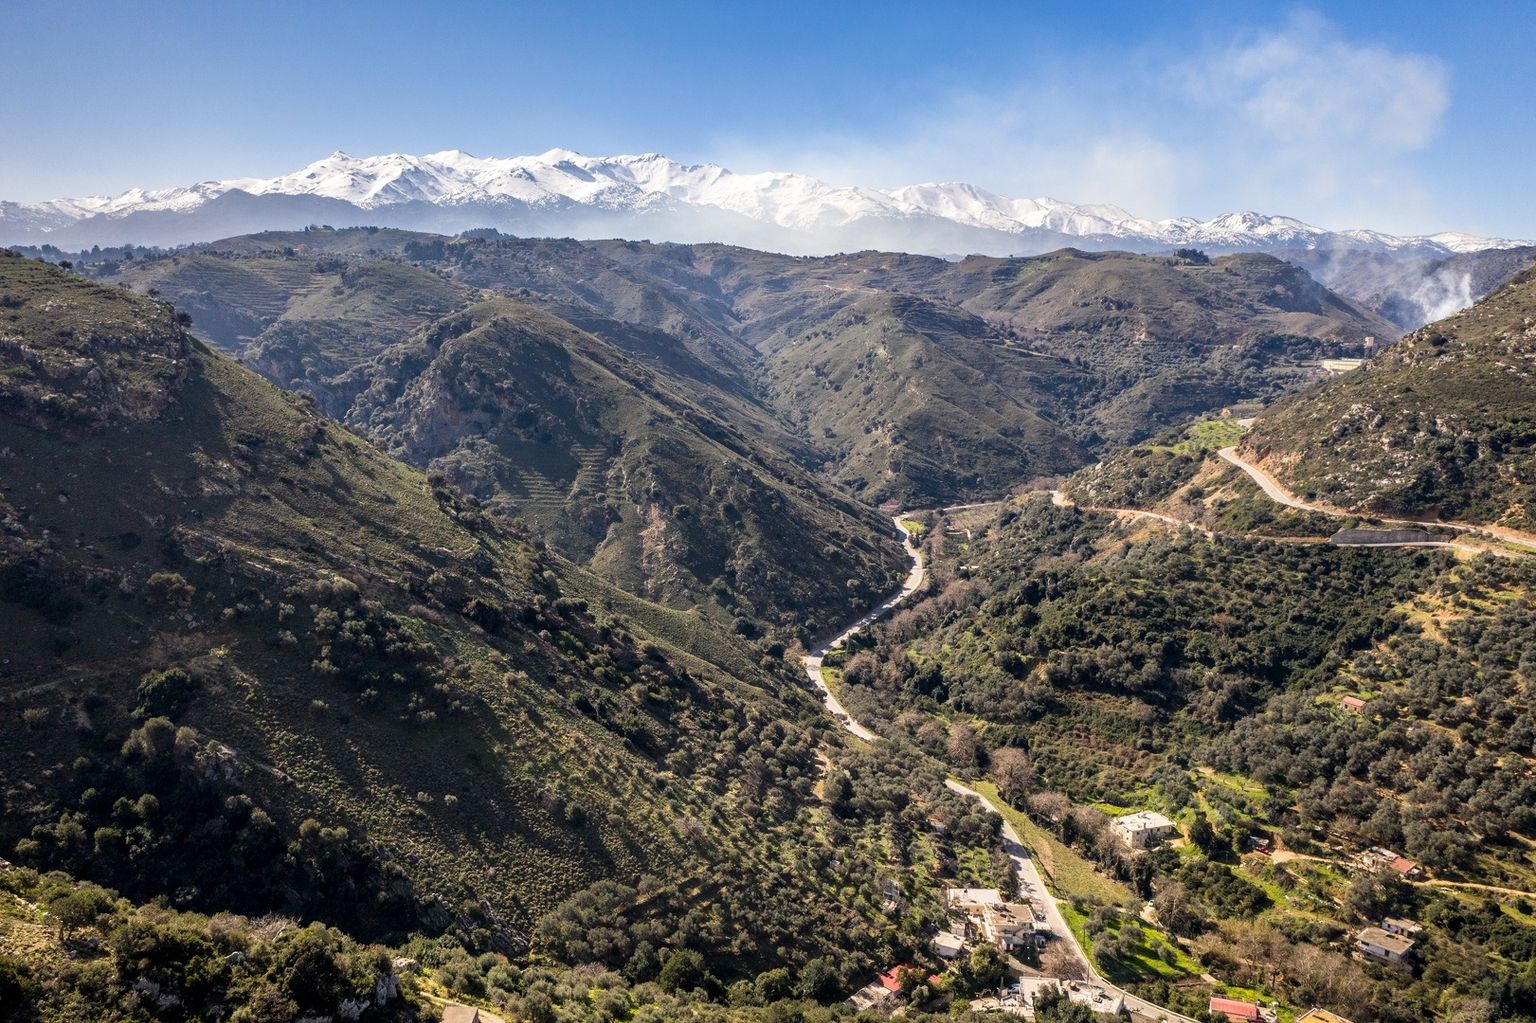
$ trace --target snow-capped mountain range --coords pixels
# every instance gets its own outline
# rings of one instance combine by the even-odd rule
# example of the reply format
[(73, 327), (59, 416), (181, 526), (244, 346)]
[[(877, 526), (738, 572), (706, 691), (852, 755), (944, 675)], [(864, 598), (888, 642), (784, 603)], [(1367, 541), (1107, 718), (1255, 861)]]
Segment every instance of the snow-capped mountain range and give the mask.
[(534, 157), (480, 158), (455, 149), (423, 156), (393, 155), (359, 158), (338, 152), (290, 174), (268, 179), (241, 178), (154, 190), (135, 188), (119, 195), (24, 203), (0, 202), (0, 244), (180, 244), (269, 229), (290, 229), (321, 222), (336, 226), (375, 225), (447, 232), (490, 226), (520, 234), (644, 237), (672, 241), (723, 241), (801, 254), (873, 247), (939, 253), (1025, 254), (1060, 247), (1159, 249), (1193, 245), (1213, 251), (1325, 249), (1452, 254), (1523, 244), (1454, 233), (1405, 238), (1366, 230), (1330, 231), (1290, 218), (1241, 211), (1203, 221), (1187, 218), (1148, 220), (1111, 205), (1077, 205), (1048, 198), (1009, 198), (966, 183), (932, 183), (885, 189), (834, 186), (810, 176), (776, 172), (739, 174), (714, 164), (686, 165), (657, 154), (595, 158), (556, 148)]

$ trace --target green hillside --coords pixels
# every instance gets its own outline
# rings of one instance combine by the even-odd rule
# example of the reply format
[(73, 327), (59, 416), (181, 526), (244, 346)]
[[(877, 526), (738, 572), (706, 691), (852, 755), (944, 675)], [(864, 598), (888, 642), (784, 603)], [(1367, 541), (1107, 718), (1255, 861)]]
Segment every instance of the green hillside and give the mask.
[[(273, 237), (259, 251), (176, 255), (116, 267), (108, 278), (206, 308), (223, 300), (261, 329), (253, 334), (207, 333), (277, 385), (308, 392), (323, 412), (354, 427), (401, 459), (443, 473), (452, 484), (531, 523), (563, 553), (635, 593), (682, 608), (698, 604), (752, 637), (764, 626), (809, 639), (896, 586), (902, 562), (887, 521), (816, 478), (801, 463), (813, 456), (741, 383), (742, 367), (656, 328), (614, 320), (589, 306), (542, 298), (546, 312), (515, 300), (481, 303), (479, 292), (409, 263), (295, 250), (302, 235)], [(374, 242), (377, 234), (360, 230), (357, 240)]]
[(1075, 390), (1083, 390), (1087, 374), (1011, 341), (980, 319), (945, 304), (896, 293), (874, 293), (860, 298), (809, 332), (776, 349), (769, 359), (772, 402), (828, 452), (830, 477), (870, 503), (894, 501), (905, 506), (953, 502), (972, 495), (999, 493), (1028, 478), (1070, 471), (1086, 459), (1080, 444), (1058, 423)]
[(1529, 466), (1536, 443), (1536, 388), (1530, 379), (1536, 360), (1536, 275), (1528, 270), (1465, 311), (1416, 331), (1363, 367), (1284, 400), (1267, 409), (1244, 440), (1243, 448), (1297, 493), (1339, 506), (1407, 516), (1435, 516), (1528, 529), (1536, 528), (1536, 479)]
[(512, 520), (427, 479), (185, 334), (167, 305), (87, 282), (37, 262), (0, 256), (0, 480), (0, 616), (6, 632), (0, 741), (19, 754), (0, 760), (0, 849), (13, 861), (110, 885), (139, 901), (163, 897), (180, 908), (299, 915), (341, 926), (362, 938), (451, 930), (472, 948), (526, 949), (537, 919), (598, 880), (656, 887), (710, 881), (686, 907), (667, 907), (656, 926), (675, 927), (683, 911), (708, 912), (716, 924), (693, 938), (722, 973), (751, 968), (770, 949), (800, 959), (835, 941), (863, 949), (868, 934), (857, 911), (828, 898), (802, 857), (820, 846), (808, 767), (825, 725), (799, 674), (693, 617), (643, 603), (550, 553)]
[(757, 635), (759, 621), (810, 638), (878, 600), (898, 583), (903, 560), (884, 520), (823, 484), (774, 448), (760, 445), (695, 402), (686, 388), (562, 320), (517, 302), (498, 298), (444, 320), (355, 371), (360, 392), (346, 418), (398, 457), (439, 470), (457, 486), (538, 525), (554, 545), (630, 591), (671, 604), (705, 603), (734, 618), (742, 634)]
[[(1321, 375), (1321, 359), (1360, 356), (1368, 336), (1385, 343), (1397, 335), (1391, 323), (1319, 286), (1305, 271), (1271, 257), (1247, 255), (1206, 260), (1067, 250), (1033, 258), (948, 260), (875, 251), (805, 259), (726, 246), (477, 237), (445, 238), (394, 231), (317, 229), (226, 240), (211, 247), (237, 256), (290, 248), (304, 258), (353, 254), (413, 261), (468, 284), (546, 308), (685, 386), (696, 403), (734, 424), (758, 448), (771, 448), (873, 499), (928, 505), (993, 495), (1025, 480), (1076, 468), (1110, 444), (1136, 440), (1233, 403), (1279, 395)], [(886, 356), (875, 338), (900, 338)]]
[[(1525, 957), (1536, 941), (1527, 893), (1536, 888), (1536, 773), (1529, 764), (1530, 686), (1519, 652), (1532, 642), (1533, 563), (1493, 557), (1458, 562), (1449, 552), (1350, 549), (1297, 541), (1297, 522), (1276, 542), (1218, 526), (1214, 537), (1156, 522), (1058, 507), (1037, 493), (1002, 508), (935, 517), (928, 531), (934, 586), (928, 598), (894, 616), (842, 664), (840, 697), (854, 715), (919, 744), (963, 774), (990, 774), (1051, 851), (1044, 867), (1071, 902), (1103, 972), (1197, 1018), (1204, 1001), (1191, 973), (1204, 972), (1300, 1009), (1320, 1003), (1359, 1021), (1425, 1018), (1488, 1002), (1495, 1018), (1517, 1018), (1532, 1001)], [(1413, 975), (1362, 965), (1349, 957), (1353, 932), (1386, 913), (1423, 923)], [(1182, 842), (1135, 857), (1108, 830), (1115, 816), (1140, 808), (1161, 811), (1177, 822)], [(1072, 489), (1121, 487), (1132, 470), (1143, 475), (1143, 493), (1167, 494), (1190, 481), (1184, 453), (1154, 460), (1150, 451), (1118, 474), (1072, 483)], [(1433, 880), (1415, 881), (1376, 873), (1356, 857), (1385, 846), (1414, 859)], [(1211, 497), (1236, 487), (1215, 467), (1194, 477)], [(1154, 953), (1161, 942), (1180, 938), (1200, 967)], [(1155, 929), (1122, 908), (1134, 894), (1156, 907)], [(1256, 853), (1251, 838), (1266, 841), (1274, 857)]]

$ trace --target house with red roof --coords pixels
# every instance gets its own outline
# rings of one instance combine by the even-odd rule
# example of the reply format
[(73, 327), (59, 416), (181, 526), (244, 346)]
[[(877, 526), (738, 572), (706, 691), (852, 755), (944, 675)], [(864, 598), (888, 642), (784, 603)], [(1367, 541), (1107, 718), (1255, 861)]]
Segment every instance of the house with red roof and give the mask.
[(1259, 1023), (1261, 1016), (1259, 1007), (1254, 1003), (1220, 997), (1212, 997), (1209, 1002), (1209, 1011), (1213, 1014), (1221, 1014), (1234, 1023)]

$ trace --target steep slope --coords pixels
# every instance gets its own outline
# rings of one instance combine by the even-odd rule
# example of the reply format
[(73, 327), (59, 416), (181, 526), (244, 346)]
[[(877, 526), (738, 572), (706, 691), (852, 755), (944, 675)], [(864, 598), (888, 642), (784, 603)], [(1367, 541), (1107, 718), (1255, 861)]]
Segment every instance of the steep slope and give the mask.
[[(477, 291), (409, 263), (311, 250), (300, 236), (265, 235), (259, 245), (149, 259), (100, 271), (109, 279), (215, 308), (226, 294), (234, 315), (213, 314), (216, 325), (236, 317), (260, 329), (252, 335), (212, 332), (250, 366), (279, 385), (307, 391), (326, 414), (350, 424), (408, 462), (444, 472), (454, 484), (533, 523), (557, 548), (629, 590), (676, 606), (706, 605), (755, 636), (758, 621), (807, 638), (871, 602), (900, 579), (901, 559), (887, 522), (805, 471), (816, 455), (755, 397), (746, 378), (757, 354), (728, 335), (716, 340), (615, 319), (575, 298), (593, 290), (537, 296), (547, 313), (510, 300), (479, 304)], [(363, 231), (353, 241), (382, 255), (440, 255), (441, 241)], [(582, 263), (543, 253), (578, 278)], [(677, 330), (680, 321), (662, 314), (660, 321)]]
[[(797, 258), (720, 245), (682, 246), (616, 241), (588, 243), (475, 236), (450, 239), (389, 230), (316, 230), (231, 239), (214, 247), (244, 262), (291, 250), (290, 260), (409, 260), (477, 289), (496, 291), (553, 313), (653, 372), (655, 380), (641, 382), (610, 357), (604, 364), (631, 385), (686, 395), (689, 404), (730, 427), (736, 449), (818, 470), (870, 501), (928, 505), (991, 496), (1027, 479), (1073, 470), (1108, 444), (1137, 440), (1206, 412), (1291, 390), (1323, 374), (1322, 359), (1365, 355), (1368, 337), (1384, 343), (1396, 334), (1391, 324), (1318, 285), (1304, 271), (1268, 256), (1172, 258), (1068, 250), (1028, 259), (970, 258), (956, 263), (931, 257), (874, 252), (819, 258)], [(307, 385), (329, 413), (345, 417), (364, 377), (341, 373), (322, 388)], [(342, 348), (356, 361), (378, 352), (374, 341), (400, 337), (376, 328), (371, 335), (341, 329)], [(604, 516), (586, 507), (584, 552), (599, 542)], [(278, 321), (250, 351), (284, 350)], [(163, 260), (144, 261), (119, 275), (146, 281)], [(271, 362), (256, 362), (279, 383), (305, 379)], [(330, 374), (337, 360), (308, 355), (304, 366)], [(333, 305), (331, 285), (303, 304)]]
[(192, 316), (197, 333), (284, 388), (309, 391), (328, 415), (339, 418), (355, 395), (336, 390), (336, 379), (389, 345), (406, 338), (433, 320), (469, 303), (474, 297), (462, 287), (413, 265), (377, 260), (352, 260), (327, 256), (298, 258), (290, 249), (275, 248), (251, 259), (230, 259), (202, 251), (104, 268), (97, 272), (141, 291), (162, 295)]
[(1102, 383), (1087, 397), (1086, 427), (1103, 440), (1123, 444), (1225, 405), (1282, 392), (1317, 374), (1321, 358), (1362, 355), (1367, 337), (1384, 342), (1397, 334), (1390, 324), (1317, 284), (1303, 271), (1266, 255), (1235, 255), (1204, 261), (1066, 251), (1028, 260), (967, 259), (949, 269), (932, 287), (944, 297), (1017, 333), (1025, 342), (1084, 362), (1099, 374)]
[(1526, 245), (1467, 252), (1402, 254), (1349, 250), (1284, 251), (1276, 255), (1307, 269), (1321, 282), (1409, 331), (1468, 307), (1528, 267), (1536, 256), (1536, 247)]
[(774, 404), (832, 455), (828, 469), (833, 479), (871, 503), (894, 501), (907, 506), (958, 501), (979, 494), (995, 494), (1029, 478), (1066, 472), (1082, 464), (1086, 454), (1059, 422), (1074, 389), (1082, 390), (1087, 376), (1065, 362), (1013, 343), (981, 320), (945, 304), (893, 293), (871, 293), (858, 298), (814, 329), (777, 349), (768, 362)]
[(1298, 493), (1341, 506), (1409, 516), (1438, 516), (1529, 529), (1536, 524), (1536, 482), (1530, 464), (1536, 441), (1536, 326), (1536, 273), (1528, 269), (1475, 306), (1415, 332), (1358, 370), (1277, 403), (1263, 414), (1243, 442), (1243, 449)]
[[(1195, 415), (1244, 400), (1278, 394), (1320, 374), (1321, 358), (1363, 355), (1367, 337), (1384, 343), (1398, 333), (1388, 322), (1318, 285), (1302, 270), (1269, 256), (1243, 255), (1206, 260), (1067, 250), (1027, 259), (971, 257), (956, 263), (925, 257), (870, 252), (822, 259), (797, 259), (719, 247), (695, 247), (693, 265), (708, 272), (743, 319), (743, 333), (769, 353), (822, 326), (870, 293), (913, 293), (957, 305), (1027, 349), (1058, 358), (1057, 379), (1067, 401), (1035, 410), (1073, 431), (1085, 445), (1136, 440)], [(915, 373), (910, 386), (925, 387), (925, 374)]]
[(361, 389), (346, 418), (399, 457), (440, 470), (459, 487), (537, 523), (555, 544), (633, 592), (671, 603), (713, 602), (735, 617), (739, 631), (754, 636), (760, 620), (809, 638), (876, 600), (899, 580), (900, 557), (881, 518), (819, 482), (776, 450), (757, 443), (692, 401), (673, 380), (642, 367), (600, 340), (536, 308), (499, 298), (444, 320), (358, 369), (342, 386)]
[(818, 841), (803, 825), (812, 738), (795, 721), (821, 719), (799, 676), (699, 619), (638, 601), (546, 551), (511, 521), (429, 481), (187, 335), (166, 305), (90, 283), (36, 262), (0, 255), (0, 621), (7, 637), (0, 673), (3, 816), (0, 839), (6, 858), (111, 884), (137, 899), (163, 897), (186, 908), (303, 914), (371, 935), (452, 928), (472, 947), (524, 948), (536, 918), (599, 879), (667, 886), (731, 863), (689, 908), (711, 914), (712, 931), (695, 937), (723, 962), (747, 961), (776, 945), (813, 951), (824, 936), (868, 933), (783, 854)]

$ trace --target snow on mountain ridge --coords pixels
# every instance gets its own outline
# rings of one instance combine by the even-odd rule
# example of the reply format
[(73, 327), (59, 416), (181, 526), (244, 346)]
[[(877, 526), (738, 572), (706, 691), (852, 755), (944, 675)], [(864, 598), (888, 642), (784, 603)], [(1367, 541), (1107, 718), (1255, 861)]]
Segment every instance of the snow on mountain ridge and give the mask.
[(1023, 236), (1040, 231), (1104, 241), (1120, 239), (1139, 244), (1277, 248), (1339, 245), (1387, 250), (1420, 247), (1459, 252), (1521, 244), (1451, 232), (1423, 237), (1397, 237), (1369, 230), (1329, 231), (1292, 218), (1245, 211), (1224, 214), (1203, 222), (1186, 217), (1147, 221), (1109, 204), (1076, 205), (1049, 198), (1009, 198), (963, 182), (927, 183), (888, 189), (833, 185), (806, 175), (784, 172), (735, 173), (717, 164), (686, 165), (656, 153), (595, 158), (559, 147), (534, 156), (481, 158), (456, 148), (416, 157), (407, 153), (357, 158), (339, 150), (296, 171), (272, 178), (240, 178), (155, 190), (131, 189), (115, 197), (93, 196), (28, 204), (0, 202), (0, 219), (31, 223), (44, 233), (93, 216), (118, 217), (141, 212), (188, 212), (233, 191), (256, 196), (303, 196), (342, 201), (367, 210), (411, 203), (451, 206), (485, 203), (520, 203), (536, 208), (576, 205), (637, 213), (675, 203), (718, 209), (791, 231), (808, 232), (845, 228), (866, 221), (937, 220), (984, 231)]

